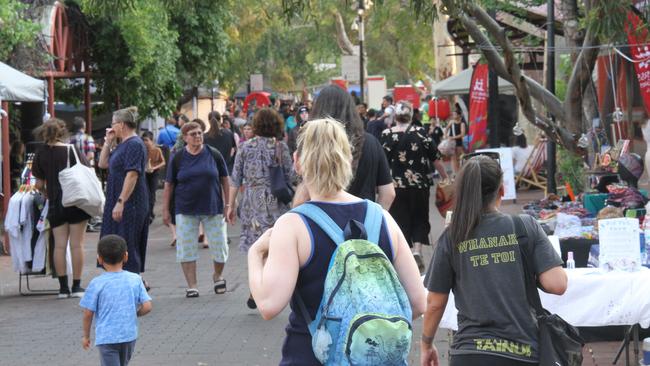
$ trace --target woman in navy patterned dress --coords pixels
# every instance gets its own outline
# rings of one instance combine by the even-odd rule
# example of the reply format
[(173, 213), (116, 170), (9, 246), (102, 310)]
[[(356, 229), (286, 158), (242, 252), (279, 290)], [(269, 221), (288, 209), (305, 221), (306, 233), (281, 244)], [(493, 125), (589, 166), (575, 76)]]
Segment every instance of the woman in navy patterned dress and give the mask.
[(119, 235), (126, 240), (128, 249), (128, 260), (124, 266), (125, 270), (138, 274), (145, 271), (145, 259), (148, 234), (148, 192), (145, 177), (145, 169), (148, 157), (144, 143), (136, 134), (137, 122), (137, 110), (134, 106), (114, 112), (112, 122), (112, 128), (107, 129), (104, 147), (101, 152), (98, 167), (109, 170), (107, 185), (106, 200), (100, 237), (111, 234)]

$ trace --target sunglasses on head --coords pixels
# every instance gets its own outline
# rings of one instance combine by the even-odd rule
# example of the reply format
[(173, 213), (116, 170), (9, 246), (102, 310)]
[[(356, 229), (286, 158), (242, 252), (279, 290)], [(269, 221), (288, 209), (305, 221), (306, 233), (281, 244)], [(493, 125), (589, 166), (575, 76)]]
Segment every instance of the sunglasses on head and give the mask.
[(470, 159), (477, 156), (485, 156), (492, 159), (496, 161), (500, 164), (500, 154), (496, 152), (489, 151), (486, 151), (482, 152), (476, 152), (463, 155), (461, 163), (463, 164)]

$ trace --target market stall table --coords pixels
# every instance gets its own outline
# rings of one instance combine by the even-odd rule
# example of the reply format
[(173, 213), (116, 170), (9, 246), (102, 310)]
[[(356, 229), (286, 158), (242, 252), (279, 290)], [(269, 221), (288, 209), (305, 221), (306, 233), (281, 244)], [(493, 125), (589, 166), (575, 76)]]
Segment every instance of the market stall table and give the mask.
[[(639, 325), (644, 328), (650, 327), (650, 273), (650, 269), (644, 268), (637, 272), (611, 272), (605, 273), (593, 268), (578, 268), (567, 271), (568, 279), (568, 286), (566, 292), (561, 296), (548, 294), (540, 290), (540, 295), (543, 306), (552, 313), (557, 314), (574, 326), (591, 327), (620, 325), (629, 326)], [(450, 293), (448, 303), (440, 323), (440, 328), (457, 330), (457, 311), (454, 300), (453, 293)], [(638, 359), (638, 349), (634, 350)]]

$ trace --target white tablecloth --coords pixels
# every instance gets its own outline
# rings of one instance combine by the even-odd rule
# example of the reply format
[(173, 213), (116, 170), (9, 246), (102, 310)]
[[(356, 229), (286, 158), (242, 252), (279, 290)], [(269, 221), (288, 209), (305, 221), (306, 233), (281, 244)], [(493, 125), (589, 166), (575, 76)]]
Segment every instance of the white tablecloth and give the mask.
[[(559, 315), (573, 326), (603, 326), (640, 324), (644, 328), (650, 327), (650, 270), (644, 268), (637, 272), (614, 272), (604, 273), (597, 269), (587, 268), (567, 270), (568, 278), (568, 286), (566, 292), (562, 296), (552, 295), (540, 291), (540, 295), (544, 308)], [(440, 325), (440, 328), (457, 329), (457, 312), (454, 301), (453, 293), (450, 293), (448, 303)]]

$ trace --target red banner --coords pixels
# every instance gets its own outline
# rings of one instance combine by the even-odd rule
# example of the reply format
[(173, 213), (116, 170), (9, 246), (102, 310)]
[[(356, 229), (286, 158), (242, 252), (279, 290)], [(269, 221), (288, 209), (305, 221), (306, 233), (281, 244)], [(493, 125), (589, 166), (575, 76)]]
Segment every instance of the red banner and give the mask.
[[(638, 80), (646, 111), (650, 114), (650, 49), (647, 43), (649, 42), (648, 29), (643, 26), (642, 21), (634, 12), (629, 11), (627, 16), (628, 20), (626, 27), (631, 56), (634, 61), (634, 65)], [(612, 82), (616, 82), (614, 79)]]
[(488, 103), (488, 64), (477, 64), (474, 69), (470, 85), (469, 102), (469, 150), (473, 151), (477, 149), (484, 148), (487, 144), (487, 125)]

